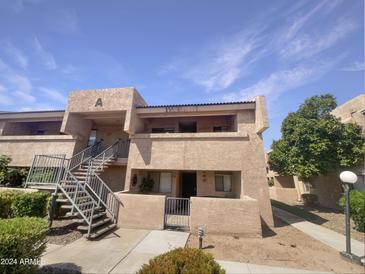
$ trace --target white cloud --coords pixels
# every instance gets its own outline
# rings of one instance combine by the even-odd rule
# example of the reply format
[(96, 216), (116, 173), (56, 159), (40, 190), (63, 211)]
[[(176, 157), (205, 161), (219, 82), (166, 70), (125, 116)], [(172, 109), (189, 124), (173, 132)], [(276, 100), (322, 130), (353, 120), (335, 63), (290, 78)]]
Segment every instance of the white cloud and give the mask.
[(336, 59), (335, 61), (322, 64), (300, 65), (293, 68), (277, 71), (272, 73), (267, 77), (260, 80), (251, 86), (240, 90), (236, 92), (229, 93), (222, 96), (224, 101), (233, 101), (250, 100), (257, 96), (262, 95), (267, 97), (271, 101), (275, 99), (285, 92), (298, 88), (314, 81), (321, 77), (331, 69), (338, 60)]
[(57, 109), (54, 106), (46, 104), (33, 104), (30, 106), (24, 106), (20, 107), (20, 110), (23, 111), (35, 111), (48, 110), (52, 110)]
[(5, 94), (1, 93), (0, 96), (0, 106), (9, 105), (13, 105), (14, 103), (13, 97), (12, 99), (8, 94)]
[(40, 60), (47, 69), (52, 70), (56, 69), (57, 67), (57, 65), (53, 55), (50, 52), (46, 51), (42, 45), (37, 37), (35, 37), (33, 43), (33, 45), (40, 59)]
[(355, 62), (349, 66), (343, 68), (342, 70), (345, 71), (361, 71), (365, 70), (365, 62), (357, 62), (359, 61)]
[(31, 92), (32, 88), (32, 86), (31, 82), (26, 76), (18, 74), (9, 74), (7, 77), (8, 82), (14, 86), (15, 88), (16, 89), (23, 93), (27, 93)]
[(30, 103), (34, 103), (36, 102), (36, 98), (30, 94), (26, 92), (19, 91), (15, 91), (14, 93), (20, 100)]
[(7, 88), (0, 84), (0, 92), (4, 92), (7, 91)]
[(42, 94), (50, 99), (64, 103), (68, 100), (67, 99), (65, 95), (64, 95), (59, 91), (55, 89), (46, 88), (44, 87), (40, 87), (39, 90), (41, 90)]
[(288, 43), (280, 52), (281, 56), (285, 58), (298, 59), (302, 59), (310, 57), (323, 51), (331, 47), (350, 33), (356, 29), (357, 25), (351, 20), (346, 19), (342, 19), (329, 31), (324, 32), (316, 35), (312, 33), (299, 35)]
[(28, 60), (26, 56), (24, 55), (22, 51), (10, 43), (9, 42), (6, 46), (6, 51), (11, 55), (14, 60), (20, 67), (24, 69), (27, 68), (28, 64)]

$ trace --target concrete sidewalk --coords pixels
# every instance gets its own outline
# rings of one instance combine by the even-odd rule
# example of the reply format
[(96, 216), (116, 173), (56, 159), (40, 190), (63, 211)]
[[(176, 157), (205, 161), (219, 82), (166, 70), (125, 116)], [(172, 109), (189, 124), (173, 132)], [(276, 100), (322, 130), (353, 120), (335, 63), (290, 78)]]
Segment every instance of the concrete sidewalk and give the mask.
[(161, 231), (153, 231), (134, 229), (121, 229), (99, 240), (93, 241), (89, 241), (84, 238), (79, 239), (74, 242), (64, 246), (58, 247), (54, 245), (49, 245), (44, 256), (42, 258), (42, 266), (47, 266), (54, 265), (65, 270), (75, 270), (84, 273), (135, 273), (144, 263), (148, 263), (149, 259), (173, 249), (180, 247), (184, 247), (188, 239), (189, 233), (170, 231), (165, 230)]
[[(281, 209), (272, 206), (273, 210), (273, 214), (282, 220), (315, 239), (320, 241), (325, 244), (339, 251), (344, 251), (346, 248), (346, 240), (345, 236), (334, 231), (326, 228), (322, 226), (312, 223), (300, 217)], [(360, 257), (365, 257), (365, 245), (359, 241), (351, 238), (351, 243), (352, 253)]]

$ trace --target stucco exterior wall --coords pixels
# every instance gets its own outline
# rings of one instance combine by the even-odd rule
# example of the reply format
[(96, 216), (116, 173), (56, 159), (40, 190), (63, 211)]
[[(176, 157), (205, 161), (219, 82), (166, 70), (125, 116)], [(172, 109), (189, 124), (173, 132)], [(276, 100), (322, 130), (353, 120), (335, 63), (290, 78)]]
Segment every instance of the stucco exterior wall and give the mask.
[(259, 237), (262, 235), (261, 228), (260, 214), (257, 200), (247, 197), (243, 197), (239, 199), (209, 198), (191, 197), (191, 233), (197, 233), (199, 227), (204, 227), (206, 233), (217, 234), (229, 234), (240, 235), (248, 237)]
[(112, 165), (107, 168), (105, 168), (103, 172), (100, 174), (100, 178), (108, 185), (113, 192), (116, 192), (124, 190), (125, 177), (126, 171), (126, 166)]
[(286, 188), (278, 187), (272, 186), (274, 187), (269, 187), (270, 198), (275, 200), (289, 204), (293, 204), (298, 200), (298, 196), (297, 191), (295, 188)]
[(232, 198), (240, 198), (241, 190), (240, 172), (229, 172), (232, 176), (232, 192), (223, 192), (215, 190), (215, 173), (223, 173), (218, 171), (217, 172), (209, 171), (197, 171), (197, 197), (205, 197), (209, 196), (213, 197)]
[(72, 156), (74, 151), (76, 142), (77, 140), (71, 136), (63, 135), (46, 135), (42, 136), (0, 136), (0, 155), (9, 155), (12, 159), (11, 166), (22, 166), (26, 167), (31, 165), (34, 155), (41, 154), (66, 154), (67, 158)]
[(102, 146), (103, 150), (104, 149), (116, 142), (119, 139), (127, 140), (129, 137), (129, 133), (128, 135), (125, 131), (124, 133), (124, 128), (122, 125), (104, 126), (97, 125), (93, 125), (92, 128), (97, 130), (96, 131), (96, 138), (99, 140), (103, 139)]
[(119, 209), (118, 226), (126, 228), (151, 229), (156, 229), (160, 230), (164, 228), (165, 196), (159, 195), (145, 195), (139, 194), (117, 193), (118, 198), (120, 199), (122, 203)]

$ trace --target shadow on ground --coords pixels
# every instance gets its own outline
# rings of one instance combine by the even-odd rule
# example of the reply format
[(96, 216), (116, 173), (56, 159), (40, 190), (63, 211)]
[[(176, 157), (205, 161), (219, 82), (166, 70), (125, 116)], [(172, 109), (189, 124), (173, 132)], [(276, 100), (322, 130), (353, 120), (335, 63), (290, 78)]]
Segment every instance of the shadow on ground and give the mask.
[(73, 263), (58, 263), (56, 264), (52, 264), (41, 267), (38, 272), (40, 274), (66, 274), (64, 273), (71, 274), (81, 274), (81, 267)]

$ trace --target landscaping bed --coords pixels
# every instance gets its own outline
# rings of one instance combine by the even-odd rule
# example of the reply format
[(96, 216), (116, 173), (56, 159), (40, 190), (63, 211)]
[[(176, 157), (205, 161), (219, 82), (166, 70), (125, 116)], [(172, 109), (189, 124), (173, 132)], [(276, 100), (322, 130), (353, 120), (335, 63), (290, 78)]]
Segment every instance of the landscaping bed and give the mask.
[[(273, 206), (287, 211), (303, 218), (310, 222), (317, 224), (337, 232), (345, 236), (345, 216), (343, 212), (338, 210), (330, 209), (318, 206), (305, 206), (301, 204), (293, 204), (289, 205), (278, 201), (272, 200), (271, 202)], [(365, 243), (365, 232), (360, 232), (355, 230), (353, 221), (351, 219), (351, 236), (352, 238)]]
[[(234, 236), (218, 235), (206, 235), (204, 238), (204, 251), (212, 253), (215, 259), (235, 261), (273, 266), (294, 268), (310, 270), (325, 271), (331, 271), (341, 273), (363, 273), (363, 267), (356, 265), (342, 259), (338, 252), (285, 223), (276, 218), (275, 221), (277, 227), (273, 228), (264, 227), (264, 238), (247, 238)], [(187, 245), (189, 247), (198, 247), (198, 237), (195, 235), (190, 235)]]
[(83, 235), (83, 231), (77, 230), (77, 227), (81, 224), (76, 222), (77, 218), (69, 219), (65, 218), (63, 219), (59, 219), (53, 220), (52, 226), (48, 232), (46, 239), (48, 243), (60, 245), (65, 245), (74, 241), (82, 237)]

